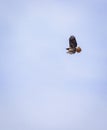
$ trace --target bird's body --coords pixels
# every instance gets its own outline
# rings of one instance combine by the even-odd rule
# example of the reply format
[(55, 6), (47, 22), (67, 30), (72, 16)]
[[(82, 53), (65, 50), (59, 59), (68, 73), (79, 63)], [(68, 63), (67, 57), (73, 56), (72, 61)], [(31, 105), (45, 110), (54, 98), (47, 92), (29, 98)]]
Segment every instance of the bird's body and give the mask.
[(74, 54), (76, 52), (76, 48), (66, 48), (67, 52), (67, 53), (72, 54)]

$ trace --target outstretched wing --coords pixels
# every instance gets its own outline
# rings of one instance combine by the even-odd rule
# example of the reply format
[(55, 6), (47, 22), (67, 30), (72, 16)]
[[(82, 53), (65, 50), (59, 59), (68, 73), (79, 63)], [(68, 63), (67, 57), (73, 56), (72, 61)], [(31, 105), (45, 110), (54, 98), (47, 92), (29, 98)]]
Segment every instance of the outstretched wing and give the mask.
[(76, 38), (74, 36), (70, 36), (69, 41), (69, 47), (72, 48), (76, 48), (77, 46)]

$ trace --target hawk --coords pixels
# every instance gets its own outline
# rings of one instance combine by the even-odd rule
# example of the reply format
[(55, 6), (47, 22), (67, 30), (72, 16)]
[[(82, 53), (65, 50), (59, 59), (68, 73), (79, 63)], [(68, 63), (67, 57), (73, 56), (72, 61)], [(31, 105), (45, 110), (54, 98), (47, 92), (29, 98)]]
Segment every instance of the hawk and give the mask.
[(67, 52), (67, 53), (72, 54), (76, 53), (76, 52), (80, 53), (81, 52), (81, 48), (79, 47), (77, 47), (77, 42), (75, 36), (71, 35), (73, 36), (70, 36), (69, 41), (69, 48), (66, 48)]

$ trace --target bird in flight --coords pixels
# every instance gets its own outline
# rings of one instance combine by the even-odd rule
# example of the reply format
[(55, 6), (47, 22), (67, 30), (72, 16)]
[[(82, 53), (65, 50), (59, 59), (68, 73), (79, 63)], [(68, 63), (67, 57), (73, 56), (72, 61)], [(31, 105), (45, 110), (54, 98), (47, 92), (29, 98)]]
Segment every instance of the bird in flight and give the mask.
[(75, 36), (71, 35), (73, 36), (70, 36), (69, 41), (69, 48), (66, 48), (67, 52), (67, 53), (71, 54), (75, 54), (76, 52), (79, 53), (82, 51), (80, 47), (77, 47), (77, 42)]

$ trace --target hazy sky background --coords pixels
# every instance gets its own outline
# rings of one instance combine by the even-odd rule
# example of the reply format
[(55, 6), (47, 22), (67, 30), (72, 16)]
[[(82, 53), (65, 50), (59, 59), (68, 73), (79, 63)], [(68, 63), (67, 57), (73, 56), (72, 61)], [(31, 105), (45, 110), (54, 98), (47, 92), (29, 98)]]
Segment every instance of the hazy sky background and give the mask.
[[(82, 0), (55, 0), (51, 1), (47, 0), (0, 0), (0, 130), (107, 130), (107, 0), (92, 0), (88, 1)], [(83, 49), (80, 54), (71, 55), (67, 54), (65, 48), (68, 47), (68, 40), (70, 35), (75, 35), (79, 46)]]

